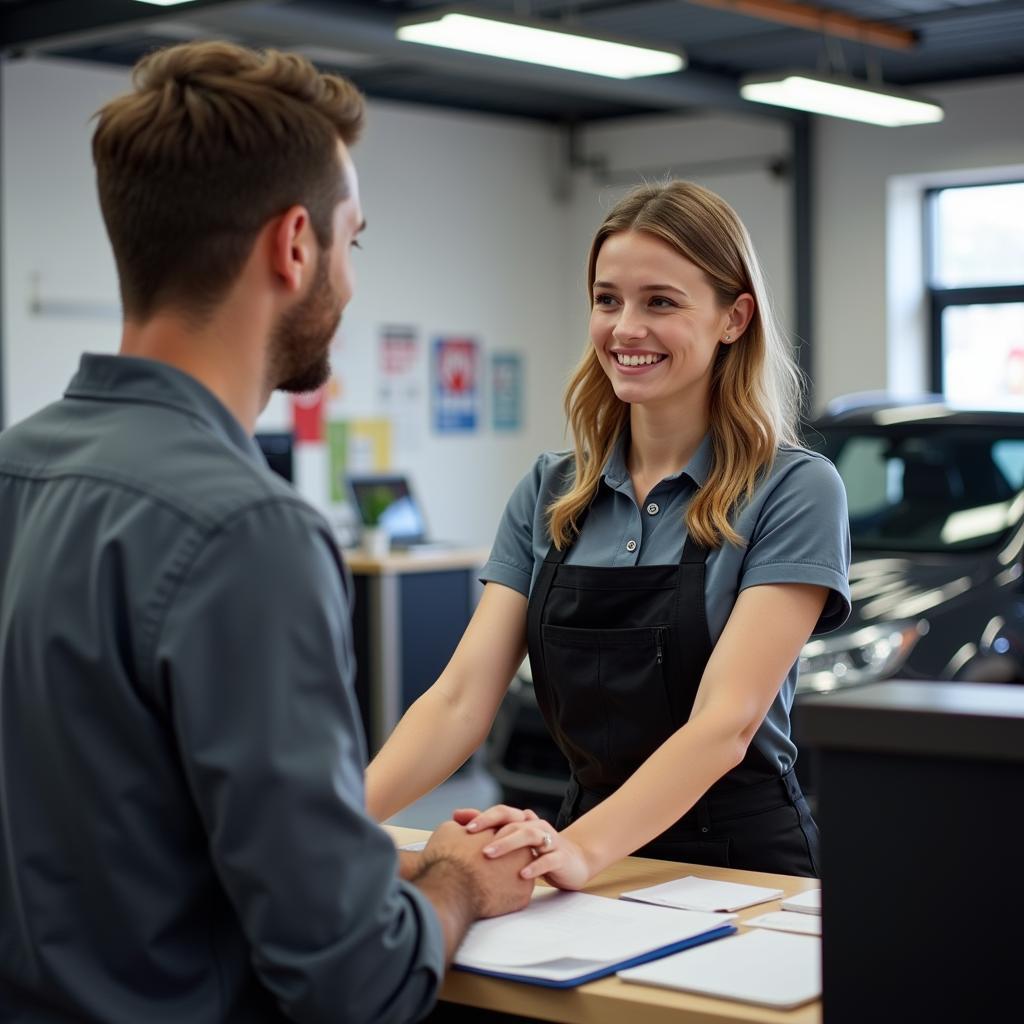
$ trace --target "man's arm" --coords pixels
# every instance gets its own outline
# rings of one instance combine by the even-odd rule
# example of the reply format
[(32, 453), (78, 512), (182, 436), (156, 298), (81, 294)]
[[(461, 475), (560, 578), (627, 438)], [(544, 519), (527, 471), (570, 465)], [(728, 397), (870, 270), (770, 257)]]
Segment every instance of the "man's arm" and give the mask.
[(321, 519), (305, 507), (276, 501), (250, 509), (212, 532), (168, 595), (154, 650), (152, 686), (170, 716), (183, 770), (208, 836), (212, 864), (235, 910), (260, 978), (290, 1017), (301, 1022), (418, 1019), (432, 1006), (443, 970), (448, 939), (425, 892), (399, 879), (393, 841), (367, 816), (363, 804), (364, 744), (352, 684), (354, 670), (347, 595), (333, 544)]

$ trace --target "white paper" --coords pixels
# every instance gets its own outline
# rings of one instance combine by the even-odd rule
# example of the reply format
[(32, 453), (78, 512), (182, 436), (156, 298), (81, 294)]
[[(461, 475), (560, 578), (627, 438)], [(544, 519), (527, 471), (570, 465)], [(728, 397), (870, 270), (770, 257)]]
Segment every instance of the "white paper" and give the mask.
[(813, 914), (797, 913), (784, 910), (763, 914), (757, 917), (746, 919), (742, 922), (745, 926), (760, 927), (783, 931), (820, 936), (822, 932), (821, 918)]
[(801, 913), (817, 915), (821, 915), (821, 889), (811, 889), (786, 898), (781, 903), (782, 909)]
[(426, 846), (426, 840), (406, 844), (399, 846), (399, 849), (405, 851), (422, 851)]
[(776, 899), (783, 895), (782, 890), (729, 882), (711, 880), (694, 876), (686, 877), (646, 888), (621, 893), (621, 899), (636, 901), (667, 907), (706, 912), (730, 912)]
[(623, 980), (779, 1008), (792, 1008), (821, 997), (821, 942), (818, 938), (762, 929), (755, 930), (692, 948), (618, 973)]
[(678, 911), (624, 902), (584, 893), (537, 889), (530, 904), (520, 912), (474, 923), (453, 959), (456, 965), (491, 970), (503, 970), (535, 977), (570, 978), (691, 938), (727, 924), (735, 915), (690, 912), (683, 917)]

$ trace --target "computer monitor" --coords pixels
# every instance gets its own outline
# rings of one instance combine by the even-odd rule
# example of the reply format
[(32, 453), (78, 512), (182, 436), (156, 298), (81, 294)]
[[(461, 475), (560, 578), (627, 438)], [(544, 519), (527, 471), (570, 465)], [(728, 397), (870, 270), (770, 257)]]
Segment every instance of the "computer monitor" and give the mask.
[(363, 527), (378, 525), (386, 529), (393, 545), (405, 546), (425, 543), (428, 539), (425, 517), (406, 476), (399, 474), (349, 474), (347, 480), (353, 503)]
[(294, 482), (293, 448), (294, 442), (293, 435), (289, 432), (261, 432), (255, 434), (255, 440), (263, 453), (269, 468), (290, 483)]

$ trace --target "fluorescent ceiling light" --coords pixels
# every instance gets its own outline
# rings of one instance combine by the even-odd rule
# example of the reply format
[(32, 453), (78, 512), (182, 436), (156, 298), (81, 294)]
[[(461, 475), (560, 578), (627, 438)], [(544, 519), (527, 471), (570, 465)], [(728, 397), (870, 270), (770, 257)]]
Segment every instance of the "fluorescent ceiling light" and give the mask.
[(449, 9), (401, 21), (396, 31), (399, 38), (406, 41), (448, 48), (591, 74), (623, 79), (676, 72), (685, 67), (685, 57), (680, 50), (654, 49), (588, 34), (581, 35), (545, 22), (499, 19)]
[(136, 0), (136, 2), (146, 3), (152, 5), (165, 7), (178, 5), (184, 3), (193, 2), (193, 0)]
[(751, 76), (743, 80), (740, 90), (742, 96), (748, 100), (886, 126), (901, 126), (942, 121), (944, 116), (943, 107), (907, 92), (871, 86), (856, 79), (799, 71)]

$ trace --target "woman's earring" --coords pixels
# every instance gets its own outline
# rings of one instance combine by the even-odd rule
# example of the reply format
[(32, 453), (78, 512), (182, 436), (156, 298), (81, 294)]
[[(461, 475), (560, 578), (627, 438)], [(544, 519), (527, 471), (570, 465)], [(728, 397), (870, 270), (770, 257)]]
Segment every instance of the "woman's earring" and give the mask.
[(723, 338), (724, 343), (729, 343), (731, 340), (731, 335), (730, 333), (726, 333)]

